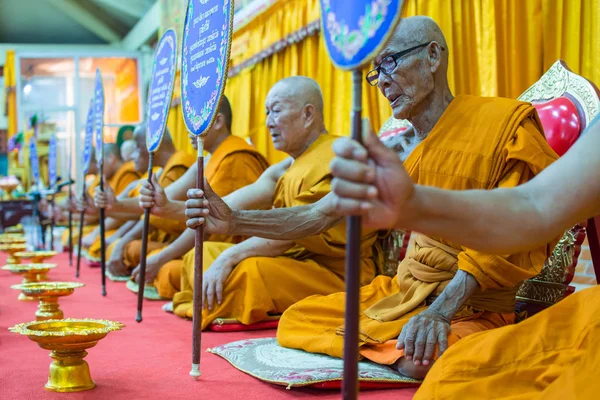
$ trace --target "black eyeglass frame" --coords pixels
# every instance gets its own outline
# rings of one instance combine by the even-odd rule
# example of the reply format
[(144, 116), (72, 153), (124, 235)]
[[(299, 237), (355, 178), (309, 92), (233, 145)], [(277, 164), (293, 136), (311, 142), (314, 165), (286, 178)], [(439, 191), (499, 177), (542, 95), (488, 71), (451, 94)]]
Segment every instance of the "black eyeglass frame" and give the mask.
[[(397, 67), (398, 63), (397, 61), (401, 58), (415, 50), (430, 45), (434, 41), (429, 41), (431, 42), (421, 44), (399, 52), (384, 57), (382, 61), (379, 66), (369, 71), (366, 76), (366, 81), (372, 86), (377, 85), (381, 71), (387, 75), (391, 74)], [(389, 71), (382, 69), (381, 65), (385, 59), (391, 58), (390, 57), (394, 60), (394, 67)], [(373, 71), (377, 73), (376, 75), (372, 75)]]

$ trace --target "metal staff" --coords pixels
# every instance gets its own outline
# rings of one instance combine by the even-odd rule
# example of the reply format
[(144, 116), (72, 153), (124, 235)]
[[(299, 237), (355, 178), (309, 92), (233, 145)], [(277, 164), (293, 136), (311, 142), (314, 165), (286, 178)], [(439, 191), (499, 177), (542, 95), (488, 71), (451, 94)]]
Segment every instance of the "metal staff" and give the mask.
[[(105, 209), (100, 207), (99, 214), (100, 237), (101, 251), (101, 276), (102, 292), (102, 296), (106, 296), (106, 253), (105, 230)], [(102, 161), (99, 168), (100, 180), (99, 186), (101, 191), (104, 192), (103, 171), (103, 161)]]
[[(73, 225), (73, 214), (70, 206), (69, 208), (68, 215), (68, 229), (69, 257), (69, 266), (73, 267), (73, 237), (72, 233)], [(69, 152), (68, 169), (69, 171), (68, 176), (69, 183), (72, 181), (72, 174), (71, 167), (72, 159), (71, 148)], [(72, 185), (69, 185), (68, 190), (68, 198), (70, 203), (72, 199)]]
[[(79, 279), (80, 273), (81, 252), (82, 246), (82, 240), (84, 223), (85, 215), (85, 208), (80, 213), (79, 233), (78, 242), (77, 260), (75, 277)], [(85, 175), (83, 182), (82, 199), (84, 203), (86, 200), (86, 190)]]
[[(344, 399), (356, 399), (358, 390), (358, 347), (359, 325), (359, 301), (360, 279), (360, 250), (361, 228), (361, 218), (356, 216), (347, 217), (347, 241), (345, 265), (346, 273), (345, 277), (346, 297), (344, 340), (344, 368), (342, 392)], [(361, 120), (362, 108), (362, 71), (358, 69), (352, 71), (353, 85), (353, 103), (351, 133), (353, 139), (362, 144), (362, 136), (361, 132), (362, 124)]]
[[(138, 299), (136, 320), (138, 323), (142, 321), (143, 297), (145, 285), (146, 266), (147, 256), (147, 248), (149, 231), (150, 209), (145, 207), (144, 212), (144, 219), (142, 237), (140, 267), (140, 280), (138, 290)], [(154, 152), (149, 152), (148, 179), (148, 183), (151, 183), (154, 154)]]
[[(193, 308), (193, 328), (192, 347), (193, 351), (192, 360), (192, 368), (190, 375), (196, 378), (200, 376), (199, 364), (200, 366), (201, 343), (202, 309), (203, 262), (204, 224), (196, 228), (195, 240), (194, 279)], [(198, 157), (197, 162), (197, 176), (196, 187), (204, 191), (204, 141), (202, 136), (197, 136)]]

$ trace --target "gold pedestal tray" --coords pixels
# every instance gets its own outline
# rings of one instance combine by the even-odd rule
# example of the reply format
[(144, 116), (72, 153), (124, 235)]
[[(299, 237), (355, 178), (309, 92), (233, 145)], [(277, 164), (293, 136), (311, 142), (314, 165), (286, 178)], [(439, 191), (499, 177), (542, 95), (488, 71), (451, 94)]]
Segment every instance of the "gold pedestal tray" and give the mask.
[(82, 319), (66, 319), (62, 320), (49, 320), (40, 322), (36, 321), (16, 325), (8, 329), (12, 332), (27, 336), (42, 348), (51, 351), (50, 356), (54, 361), (50, 364), (48, 381), (45, 386), (46, 389), (57, 392), (74, 392), (93, 389), (96, 385), (91, 378), (88, 363), (83, 359), (87, 354), (86, 349), (93, 347), (110, 332), (122, 329), (124, 325), (118, 322), (104, 320)]
[(22, 252), (27, 249), (25, 243), (2, 243), (0, 246), (0, 250), (9, 254), (7, 261), (8, 264), (20, 264), (20, 258), (16, 256), (16, 253)]
[(9, 227), (5, 229), (5, 233), (10, 234), (20, 234), (24, 233), (24, 231), (23, 227), (19, 224), (19, 225)]
[(70, 282), (34, 282), (10, 286), (13, 289), (21, 290), (23, 295), (39, 299), (39, 304), (38, 309), (35, 314), (37, 322), (51, 319), (60, 319), (64, 318), (63, 312), (59, 307), (58, 298), (72, 294), (76, 288), (86, 286), (82, 283)]
[[(23, 279), (22, 284), (41, 282), (47, 281), (47, 272), (51, 269), (57, 267), (57, 264), (37, 264), (9, 264), (2, 267), (3, 270), (7, 270), (17, 274), (23, 275)], [(37, 300), (36, 298), (27, 296), (22, 292), (17, 299), (21, 301), (33, 301)]]
[(56, 256), (58, 253), (54, 251), (21, 251), (23, 252), (18, 252), (14, 255), (19, 258), (31, 259), (32, 263), (43, 263), (47, 259)]

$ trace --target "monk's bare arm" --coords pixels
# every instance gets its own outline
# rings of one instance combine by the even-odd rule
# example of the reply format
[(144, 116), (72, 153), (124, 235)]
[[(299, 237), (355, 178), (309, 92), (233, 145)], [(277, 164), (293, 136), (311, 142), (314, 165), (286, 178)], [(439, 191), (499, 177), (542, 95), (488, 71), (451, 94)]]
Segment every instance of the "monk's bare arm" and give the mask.
[(138, 199), (129, 197), (125, 198), (121, 198), (117, 197), (114, 203), (108, 211), (108, 214), (112, 216), (113, 215), (124, 214), (141, 216), (142, 210), (139, 205)]
[(258, 209), (264, 209), (272, 207), (274, 192), (278, 181), (292, 163), (292, 158), (288, 159), (273, 165), (266, 169), (264, 173), (252, 184), (239, 189), (228, 195), (222, 198), (230, 208), (239, 210)]
[(164, 264), (175, 259), (181, 258), (189, 251), (194, 247), (195, 239), (195, 231), (188, 229), (186, 229), (177, 239), (170, 244), (163, 250), (156, 255), (160, 263)]
[(321, 233), (329, 229), (341, 221), (343, 217), (338, 215), (333, 204), (333, 196), (329, 194), (314, 204), (303, 206), (265, 210), (232, 210), (229, 234), (248, 236), (255, 236), (272, 239), (293, 240)]
[(445, 238), (475, 249), (492, 252), (513, 252), (530, 248), (550, 241), (575, 224), (600, 213), (600, 158), (597, 153), (600, 148), (600, 124), (597, 117), (594, 123), (565, 155), (526, 184), (515, 188), (489, 191), (474, 191), (452, 192), (429, 187), (416, 186), (414, 195), (411, 201), (416, 212), (408, 219), (399, 223), (403, 227), (431, 235)]
[(273, 240), (256, 237), (252, 237), (223, 251), (223, 256), (232, 260), (232, 264), (236, 265), (249, 257), (275, 257), (283, 255), (288, 250), (292, 248), (295, 244), (293, 241), (281, 240)]
[(186, 199), (187, 190), (196, 186), (197, 173), (198, 171), (197, 167), (197, 163), (195, 163), (178, 179), (164, 189), (166, 195), (170, 201), (175, 201), (184, 202)]

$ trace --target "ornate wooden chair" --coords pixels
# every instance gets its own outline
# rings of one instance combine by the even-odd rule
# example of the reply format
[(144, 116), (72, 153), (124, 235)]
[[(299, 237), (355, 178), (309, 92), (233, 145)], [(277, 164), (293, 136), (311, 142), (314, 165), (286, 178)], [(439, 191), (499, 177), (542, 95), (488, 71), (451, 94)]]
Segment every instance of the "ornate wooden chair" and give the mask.
[[(600, 112), (600, 91), (593, 83), (572, 72), (563, 60), (559, 60), (533, 85), (520, 96), (519, 100), (531, 102), (537, 110), (549, 144), (561, 157), (580, 136), (588, 125)], [(587, 231), (590, 248), (597, 281), (600, 280), (600, 244), (598, 233), (600, 218), (596, 217), (575, 226), (567, 231), (559, 241), (538, 276), (524, 282), (517, 294), (517, 310), (526, 311), (530, 315), (560, 300), (575, 290), (570, 284), (576, 268), (581, 247)]]

